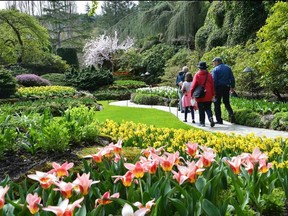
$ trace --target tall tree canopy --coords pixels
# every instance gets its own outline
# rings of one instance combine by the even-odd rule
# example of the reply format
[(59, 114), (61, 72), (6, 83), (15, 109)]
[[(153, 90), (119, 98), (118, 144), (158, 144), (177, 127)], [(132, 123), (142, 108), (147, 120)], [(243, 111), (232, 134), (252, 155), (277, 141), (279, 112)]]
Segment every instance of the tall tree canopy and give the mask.
[(104, 1), (101, 7), (102, 11), (101, 22), (103, 27), (106, 26), (104, 27), (108, 28), (114, 25), (118, 22), (123, 18), (134, 11), (135, 11), (136, 6), (134, 2), (130, 1)]
[(49, 43), (49, 36), (47, 30), (39, 24), (39, 23), (35, 18), (24, 13), (21, 13), (15, 10), (0, 10), (0, 27), (1, 31), (0, 40), (0, 54), (5, 63), (21, 63), (30, 55), (37, 55), (37, 52), (43, 52), (48, 47)]

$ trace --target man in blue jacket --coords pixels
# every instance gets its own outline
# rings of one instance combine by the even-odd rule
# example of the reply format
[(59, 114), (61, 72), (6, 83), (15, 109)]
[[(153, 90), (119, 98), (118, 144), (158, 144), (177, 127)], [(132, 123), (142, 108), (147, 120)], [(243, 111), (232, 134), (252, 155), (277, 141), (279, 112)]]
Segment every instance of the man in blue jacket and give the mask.
[(181, 113), (185, 113), (184, 112), (182, 105), (182, 98), (183, 94), (181, 90), (183, 84), (185, 80), (185, 76), (188, 71), (189, 70), (187, 66), (185, 66), (181, 69), (183, 70), (179, 72), (176, 79), (176, 83), (179, 99), (179, 106)]
[(221, 101), (223, 97), (223, 102), (227, 111), (228, 111), (229, 116), (229, 120), (231, 123), (235, 123), (234, 113), (231, 107), (229, 98), (230, 92), (234, 92), (235, 84), (235, 79), (232, 71), (230, 67), (222, 62), (222, 59), (219, 57), (217, 57), (212, 60), (213, 64), (214, 67), (212, 71), (212, 75), (214, 82), (215, 93), (214, 108), (216, 119), (217, 120), (216, 124), (223, 124), (223, 121), (221, 113)]

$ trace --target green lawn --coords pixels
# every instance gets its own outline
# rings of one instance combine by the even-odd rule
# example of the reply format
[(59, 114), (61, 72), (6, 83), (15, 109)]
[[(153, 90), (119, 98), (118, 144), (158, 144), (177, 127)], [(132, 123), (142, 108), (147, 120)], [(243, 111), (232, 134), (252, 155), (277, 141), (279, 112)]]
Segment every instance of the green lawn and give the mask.
[(136, 123), (142, 123), (148, 125), (154, 125), (157, 127), (161, 128), (168, 127), (166, 128), (185, 129), (191, 129), (191, 126), (187, 125), (179, 120), (176, 116), (171, 113), (159, 110), (152, 108), (153, 109), (147, 108), (137, 108), (127, 107), (115, 106), (109, 105), (107, 101), (98, 101), (98, 103), (103, 104), (104, 110), (98, 112), (98, 121), (102, 122), (108, 119), (121, 123), (123, 121), (132, 121)]

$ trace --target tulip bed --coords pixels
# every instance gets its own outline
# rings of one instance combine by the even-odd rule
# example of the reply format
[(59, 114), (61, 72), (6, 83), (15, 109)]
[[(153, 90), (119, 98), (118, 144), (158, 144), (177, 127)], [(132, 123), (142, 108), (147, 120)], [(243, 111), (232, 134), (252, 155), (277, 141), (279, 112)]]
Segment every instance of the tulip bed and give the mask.
[[(77, 173), (72, 172), (73, 162), (66, 162), (62, 164), (52, 163), (51, 171), (45, 172), (37, 171), (33, 174), (27, 175), (27, 179), (20, 184), (14, 183), (5, 178), (0, 187), (0, 201), (1, 215), (55, 215), (59, 216), (72, 215), (78, 216), (83, 215), (160, 215), (242, 215), (269, 214), (273, 211), (277, 211), (277, 215), (283, 214), (283, 208), (287, 195), (287, 168), (276, 168), (269, 160), (268, 156), (257, 147), (252, 151), (229, 157), (220, 156), (213, 148), (195, 143), (189, 142), (183, 145), (182, 151), (168, 152), (164, 146), (159, 148), (147, 147), (136, 157), (128, 160), (122, 152), (122, 139), (115, 144), (111, 143), (104, 148), (95, 148), (95, 153), (90, 154), (83, 157), (84, 168)], [(275, 202), (271, 199), (275, 194), (279, 197)]]

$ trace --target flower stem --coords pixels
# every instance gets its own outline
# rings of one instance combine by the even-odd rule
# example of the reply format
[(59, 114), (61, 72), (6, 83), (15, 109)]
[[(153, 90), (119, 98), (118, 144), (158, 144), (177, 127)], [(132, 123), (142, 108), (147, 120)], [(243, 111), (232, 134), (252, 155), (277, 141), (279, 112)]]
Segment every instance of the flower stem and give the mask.
[(141, 179), (139, 179), (139, 184), (140, 188), (141, 200), (143, 204), (143, 193), (142, 186)]

